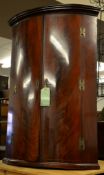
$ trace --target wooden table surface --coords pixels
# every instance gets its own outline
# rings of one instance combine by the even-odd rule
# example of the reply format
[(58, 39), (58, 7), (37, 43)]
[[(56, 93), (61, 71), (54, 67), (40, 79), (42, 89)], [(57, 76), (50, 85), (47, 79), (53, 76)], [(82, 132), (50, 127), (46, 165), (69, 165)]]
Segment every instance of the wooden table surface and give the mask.
[(99, 161), (100, 169), (98, 170), (76, 170), (78, 171), (72, 170), (56, 170), (44, 169), (28, 168), (20, 167), (3, 164), (1, 160), (0, 162), (0, 175), (89, 175), (100, 174), (104, 173), (104, 161)]

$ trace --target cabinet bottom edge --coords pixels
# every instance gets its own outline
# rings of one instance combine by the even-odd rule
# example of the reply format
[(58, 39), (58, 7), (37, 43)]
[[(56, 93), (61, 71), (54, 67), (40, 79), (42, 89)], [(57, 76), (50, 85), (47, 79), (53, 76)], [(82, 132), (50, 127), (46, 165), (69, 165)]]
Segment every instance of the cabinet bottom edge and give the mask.
[(3, 161), (3, 163), (10, 165), (25, 167), (38, 168), (52, 169), (56, 169), (71, 170), (89, 170), (100, 169), (100, 167), (98, 163), (99, 162), (93, 163), (77, 163), (61, 162), (36, 162), (28, 161), (20, 160), (5, 158), (1, 161)]

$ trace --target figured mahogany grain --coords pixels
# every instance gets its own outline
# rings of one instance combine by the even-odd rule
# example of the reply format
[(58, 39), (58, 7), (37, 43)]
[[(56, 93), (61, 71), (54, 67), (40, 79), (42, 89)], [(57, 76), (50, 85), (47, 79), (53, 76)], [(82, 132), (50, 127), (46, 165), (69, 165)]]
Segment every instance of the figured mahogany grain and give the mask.
[[(11, 80), (10, 94), (9, 111), (8, 119), (7, 138), (7, 157), (9, 157), (17, 159), (24, 159), (29, 161), (33, 160), (35, 161), (38, 159), (39, 155), (39, 143), (40, 121), (40, 96), (41, 74), (41, 68), (42, 46), (42, 17), (39, 16), (26, 21), (25, 21), (19, 25), (14, 27), (13, 34), (13, 42), (12, 57)], [(16, 85), (16, 93), (14, 93), (14, 88)], [(9, 123), (9, 119), (10, 117), (10, 121)]]
[[(99, 167), (97, 157), (97, 129), (96, 106), (96, 60), (97, 52), (96, 54), (97, 38), (97, 20), (98, 8), (87, 6), (72, 4), (74, 5), (70, 5), (42, 8), (34, 10), (30, 10), (17, 15), (10, 20), (10, 25), (13, 25), (12, 65), (11, 70), (10, 95), (7, 135), (7, 147), (6, 156), (3, 161), (8, 164), (23, 166), (35, 167), (69, 169), (98, 169)], [(47, 86), (50, 90), (50, 106), (40, 106), (40, 100), (41, 89)], [(82, 30), (84, 34), (79, 33)]]

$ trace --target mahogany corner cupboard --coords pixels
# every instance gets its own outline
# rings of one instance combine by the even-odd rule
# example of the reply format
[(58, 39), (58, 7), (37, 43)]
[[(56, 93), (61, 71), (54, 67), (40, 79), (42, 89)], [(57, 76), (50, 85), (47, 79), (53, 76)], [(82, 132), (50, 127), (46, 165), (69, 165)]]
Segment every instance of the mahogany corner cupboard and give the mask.
[(10, 92), (8, 118), (7, 134), (6, 155), (3, 161), (8, 164), (32, 167), (69, 169), (98, 169), (99, 167), (97, 157), (97, 132), (96, 97), (96, 76), (97, 34), (97, 17), (99, 10), (98, 8), (83, 5), (69, 4), (70, 5), (51, 6), (29, 10), (18, 14), (9, 21), (10, 26), (12, 26), (13, 39), (12, 48), (12, 62), (11, 69)]

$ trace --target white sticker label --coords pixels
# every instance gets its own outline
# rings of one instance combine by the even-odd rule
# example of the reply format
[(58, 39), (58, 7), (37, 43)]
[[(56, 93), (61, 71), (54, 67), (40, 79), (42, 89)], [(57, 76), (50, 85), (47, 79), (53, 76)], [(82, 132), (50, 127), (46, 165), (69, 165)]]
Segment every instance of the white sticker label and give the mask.
[(40, 106), (50, 106), (50, 88), (49, 87), (45, 87), (41, 89), (40, 100)]

